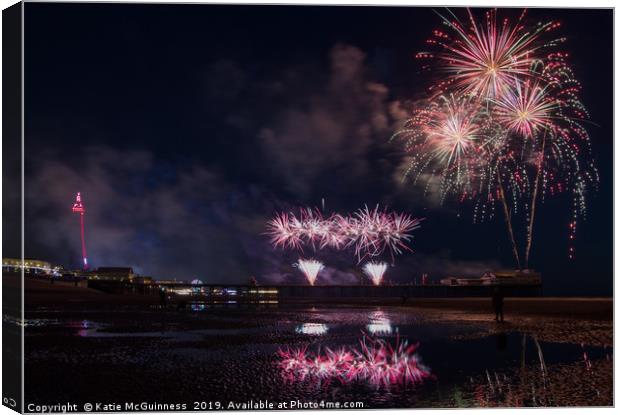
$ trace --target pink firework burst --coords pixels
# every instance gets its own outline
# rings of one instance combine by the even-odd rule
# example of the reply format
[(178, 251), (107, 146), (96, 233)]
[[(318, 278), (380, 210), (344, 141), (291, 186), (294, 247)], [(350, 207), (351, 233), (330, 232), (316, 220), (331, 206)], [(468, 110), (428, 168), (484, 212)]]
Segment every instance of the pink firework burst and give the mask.
[(335, 214), (325, 218), (318, 210), (302, 209), (299, 218), (291, 213), (280, 213), (267, 224), (267, 232), (274, 247), (293, 249), (301, 251), (304, 246), (310, 246), (316, 250), (328, 247), (338, 250), (352, 248), (359, 261), (366, 257), (374, 257), (382, 254), (387, 250), (393, 256), (412, 249), (407, 245), (412, 240), (412, 232), (420, 226), (421, 219), (414, 218), (409, 215), (394, 212), (380, 211), (378, 206), (372, 210), (367, 207), (359, 210), (352, 215), (346, 216)]
[(522, 83), (518, 83), (513, 87), (508, 89), (498, 100), (494, 101), (495, 105), (494, 109), (496, 118), (508, 131), (513, 131), (528, 139), (534, 138), (540, 131), (553, 128), (554, 116), (554, 112), (559, 106), (559, 102), (547, 93), (547, 88), (538, 84), (538, 82), (530, 82), (529, 80)]
[(451, 18), (440, 16), (448, 30), (436, 30), (426, 44), (439, 47), (439, 52), (423, 52), (416, 54), (419, 59), (435, 58), (439, 70), (448, 75), (432, 88), (439, 93), (451, 88), (462, 93), (483, 98), (496, 98), (505, 92), (507, 88), (514, 85), (516, 79), (530, 76), (532, 67), (545, 58), (545, 50), (563, 42), (563, 38), (546, 40), (544, 35), (560, 25), (556, 22), (541, 23), (532, 28), (524, 25), (525, 9), (513, 24), (506, 18), (499, 18), (495, 9), (487, 11), (482, 22), (477, 20), (472, 11), (468, 9), (468, 21), (464, 24), (453, 14)]
[(405, 176), (412, 176), (414, 183), (424, 179), (428, 184), (438, 183), (442, 200), (449, 194), (467, 194), (481, 187), (481, 173), (487, 165), (484, 155), (490, 147), (495, 146), (502, 138), (493, 128), (493, 121), (486, 107), (480, 105), (479, 101), (463, 95), (451, 95), (439, 96), (415, 109), (412, 116), (392, 137), (404, 141), (404, 149), (410, 156)]
[(298, 227), (294, 226), (296, 220), (286, 213), (278, 213), (274, 219), (270, 220), (267, 226), (268, 233), (271, 237), (271, 241), (275, 246), (279, 247), (295, 249), (301, 249), (302, 243), (302, 235)]

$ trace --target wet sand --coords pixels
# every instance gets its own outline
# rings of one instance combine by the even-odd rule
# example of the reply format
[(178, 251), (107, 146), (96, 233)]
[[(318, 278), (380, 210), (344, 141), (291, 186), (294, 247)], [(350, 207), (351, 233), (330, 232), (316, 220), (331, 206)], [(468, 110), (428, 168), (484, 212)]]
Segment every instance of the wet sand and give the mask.
[[(343, 399), (359, 399), (372, 408), (388, 407), (605, 406), (613, 404), (613, 301), (609, 298), (506, 298), (506, 323), (495, 323), (488, 298), (411, 299), (405, 305), (282, 305), (270, 308), (214, 308), (199, 312), (158, 309), (158, 296), (104, 294), (90, 289), (30, 280), (26, 285), (26, 379), (27, 401), (46, 403), (58, 400), (132, 400), (186, 402), (197, 400), (294, 399), (311, 400), (330, 399), (334, 393)], [(392, 331), (386, 338), (394, 340), (397, 333), (413, 342), (421, 341), (420, 353), (438, 379), (408, 388), (387, 391), (371, 389), (362, 385), (337, 385), (285, 384), (276, 368), (278, 347), (336, 347), (357, 342), (369, 319), (378, 314), (385, 316)], [(317, 336), (305, 334), (294, 328), (309, 322), (326, 325), (328, 332)], [(521, 352), (528, 354), (521, 366), (518, 360)]]
[[(374, 298), (372, 304), (335, 304), (328, 306), (334, 308), (342, 307), (366, 309), (370, 306), (389, 306), (395, 309), (409, 310), (413, 309), (427, 320), (455, 324), (484, 326), (484, 333), (494, 333), (512, 331), (526, 332), (551, 341), (572, 342), (596, 345), (611, 346), (613, 342), (613, 299), (600, 297), (537, 297), (533, 298), (505, 298), (505, 321), (502, 325), (495, 322), (490, 298), (419, 298), (411, 299), (405, 304), (393, 305), (392, 301), (377, 304)], [(123, 309), (128, 311), (146, 312), (159, 308), (159, 297), (135, 294), (106, 294), (92, 289), (76, 287), (69, 283), (52, 283), (26, 279), (26, 311), (27, 315), (50, 307), (59, 308), (71, 315), (85, 308), (90, 312)], [(295, 304), (290, 307), (303, 307), (309, 305)], [(277, 315), (277, 310), (268, 312)], [(174, 302), (169, 307), (174, 310)], [(287, 304), (280, 305), (286, 308)]]

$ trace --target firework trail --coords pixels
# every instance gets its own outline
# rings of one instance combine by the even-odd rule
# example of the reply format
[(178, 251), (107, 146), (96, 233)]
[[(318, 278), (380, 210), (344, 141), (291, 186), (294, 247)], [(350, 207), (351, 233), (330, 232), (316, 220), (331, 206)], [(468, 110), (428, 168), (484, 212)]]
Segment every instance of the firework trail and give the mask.
[[(412, 177), (414, 184), (421, 179), (427, 180), (426, 189), (438, 185), (442, 203), (449, 194), (461, 202), (468, 200), (474, 201), (474, 222), (493, 217), (496, 203), (501, 203), (517, 266), (528, 268), (537, 203), (544, 203), (546, 196), (568, 192), (573, 198), (572, 218), (569, 227), (569, 241), (574, 241), (578, 218), (586, 215), (586, 196), (591, 188), (597, 189), (599, 177), (591, 152), (589, 135), (583, 124), (588, 118), (587, 110), (579, 98), (581, 86), (567, 61), (568, 54), (557, 49), (566, 40), (562, 37), (550, 38), (560, 24), (552, 21), (531, 26), (527, 24), (525, 10), (514, 23), (498, 17), (496, 10), (488, 11), (481, 22), (468, 10), (467, 23), (463, 24), (451, 11), (448, 17), (440, 16), (446, 29), (436, 30), (427, 42), (436, 52), (420, 52), (417, 57), (431, 62), (424, 67), (444, 76), (429, 88), (432, 93), (429, 99), (418, 102), (411, 117), (393, 137), (402, 140), (411, 160), (405, 175)], [(513, 229), (513, 220), (520, 211), (526, 216), (524, 262)], [(568, 258), (573, 258), (574, 248), (570, 245)]]
[(411, 250), (407, 244), (412, 240), (412, 232), (420, 226), (421, 219), (415, 219), (409, 215), (394, 212), (380, 211), (378, 206), (371, 210), (367, 207), (359, 210), (352, 215), (346, 216), (333, 214), (325, 218), (319, 210), (301, 209), (299, 217), (292, 213), (280, 213), (267, 224), (267, 233), (274, 247), (302, 251), (304, 246), (309, 246), (316, 250), (328, 247), (338, 250), (342, 250), (352, 248), (359, 261), (366, 257), (376, 257), (388, 250), (392, 256)]
[(388, 264), (383, 262), (372, 262), (372, 261), (365, 264), (363, 268), (364, 273), (372, 280), (373, 284), (377, 286), (381, 284), (384, 275), (387, 268)]
[(324, 265), (319, 261), (313, 259), (309, 260), (303, 259), (299, 259), (299, 261), (293, 265), (300, 269), (305, 276), (310, 285), (314, 285), (316, 281), (319, 272), (324, 269)]
[[(581, 88), (565, 59), (566, 53), (550, 54), (538, 81), (525, 81), (510, 89), (499, 99), (492, 103), (496, 119), (507, 132), (506, 147), (513, 155), (511, 164), (506, 164), (506, 170), (516, 209), (517, 202), (523, 204), (528, 216), (526, 226), (525, 265), (527, 269), (532, 245), (535, 214), (539, 198), (543, 203), (546, 196), (569, 192), (573, 199), (572, 221), (569, 225), (569, 239), (571, 243), (575, 236), (577, 218), (586, 216), (586, 196), (590, 188), (597, 188), (599, 180), (598, 171), (593, 160), (589, 135), (583, 124), (588, 120), (588, 113), (578, 96)], [(573, 259), (573, 247), (569, 246), (569, 258)]]
[[(517, 189), (518, 182), (512, 186), (526, 196), (523, 200), (530, 212), (526, 228), (525, 266), (527, 267), (533, 238), (533, 229), (537, 203), (540, 198), (544, 202), (546, 196), (570, 191), (573, 198), (573, 207), (569, 238), (573, 242), (578, 217), (586, 217), (586, 195), (589, 188), (597, 189), (599, 178), (597, 169), (592, 158), (589, 135), (583, 124), (588, 119), (588, 113), (578, 96), (581, 87), (566, 64), (565, 54), (557, 53), (549, 56), (549, 62), (542, 71), (541, 78), (546, 84), (543, 88), (538, 82), (531, 85), (527, 82), (508, 91), (495, 105), (498, 120), (508, 131), (514, 133), (509, 137), (515, 151), (521, 151), (522, 156), (519, 162), (520, 175), (524, 180), (526, 188)], [(572, 245), (569, 249), (569, 259), (573, 257)]]
[(397, 336), (394, 347), (385, 340), (373, 338), (364, 335), (357, 347), (343, 347), (336, 349), (325, 348), (325, 352), (312, 353), (307, 351), (307, 347), (279, 349), (278, 354), (280, 360), (279, 365), (286, 380), (293, 382), (305, 381), (324, 382), (336, 381), (342, 384), (347, 384), (353, 382), (366, 382), (377, 387), (389, 387), (396, 384), (401, 385), (416, 384), (420, 383), (425, 379), (431, 377), (430, 371), (421, 363), (416, 351), (418, 344), (410, 345), (405, 341), (401, 341)]

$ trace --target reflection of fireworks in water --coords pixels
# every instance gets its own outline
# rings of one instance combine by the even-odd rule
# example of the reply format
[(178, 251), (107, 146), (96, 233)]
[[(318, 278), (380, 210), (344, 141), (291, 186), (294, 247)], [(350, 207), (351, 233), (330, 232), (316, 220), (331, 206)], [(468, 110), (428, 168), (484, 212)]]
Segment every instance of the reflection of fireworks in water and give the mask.
[(372, 280), (373, 284), (377, 286), (381, 284), (384, 275), (388, 265), (383, 262), (372, 262), (372, 261), (365, 264), (363, 268), (364, 273)]
[(375, 311), (370, 317), (370, 323), (366, 327), (369, 333), (373, 335), (384, 335), (391, 334), (393, 330), (391, 322), (387, 317), (382, 311)]
[(309, 335), (322, 335), (327, 333), (328, 329), (326, 325), (321, 323), (304, 323), (295, 329), (296, 333), (304, 334)]
[(397, 337), (395, 346), (382, 339), (370, 338), (364, 335), (358, 347), (343, 347), (336, 349), (325, 348), (325, 352), (312, 353), (307, 351), (307, 347), (281, 349), (277, 352), (281, 359), (279, 364), (285, 378), (290, 381), (302, 381), (306, 380), (328, 382), (335, 380), (343, 384), (358, 381), (365, 381), (377, 387), (398, 384), (402, 385), (419, 383), (431, 376), (429, 370), (421, 364), (418, 356), (415, 352), (419, 344), (410, 345), (405, 341), (401, 342)]
[(392, 212), (380, 211), (378, 207), (371, 209), (366, 207), (349, 216), (334, 214), (324, 218), (319, 210), (305, 209), (301, 210), (299, 217), (292, 213), (280, 213), (267, 224), (267, 232), (274, 246), (291, 249), (302, 250), (304, 245), (309, 245), (316, 249), (322, 249), (328, 247), (339, 249), (353, 248), (359, 260), (367, 256), (371, 257), (380, 255), (387, 250), (393, 255), (400, 254), (405, 250), (411, 250), (406, 244), (412, 240), (411, 232), (419, 227), (421, 220), (413, 218), (409, 215)]
[(298, 267), (304, 274), (310, 285), (314, 285), (319, 272), (325, 267), (320, 261), (315, 260), (311, 260), (299, 259), (299, 261), (294, 265)]

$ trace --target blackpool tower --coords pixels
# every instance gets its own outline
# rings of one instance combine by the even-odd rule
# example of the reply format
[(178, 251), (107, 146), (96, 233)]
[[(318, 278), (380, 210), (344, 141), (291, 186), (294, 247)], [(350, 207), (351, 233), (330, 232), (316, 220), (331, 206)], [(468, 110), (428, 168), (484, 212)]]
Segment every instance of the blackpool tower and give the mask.
[(80, 192), (77, 192), (75, 203), (73, 204), (72, 211), (80, 214), (80, 230), (81, 238), (82, 260), (82, 269), (87, 270), (89, 266), (87, 257), (85, 240), (84, 223), (84, 219), (85, 209), (83, 204), (82, 204)]

